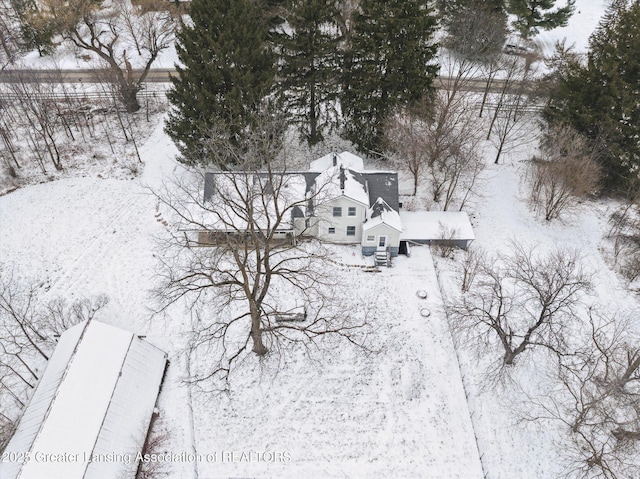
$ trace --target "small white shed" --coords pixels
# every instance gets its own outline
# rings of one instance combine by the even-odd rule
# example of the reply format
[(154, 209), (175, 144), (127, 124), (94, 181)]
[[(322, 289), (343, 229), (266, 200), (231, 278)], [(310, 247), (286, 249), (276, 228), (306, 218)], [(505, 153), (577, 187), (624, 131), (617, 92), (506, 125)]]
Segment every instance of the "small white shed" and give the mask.
[(62, 334), (42, 376), (5, 451), (7, 458), (24, 458), (29, 460), (0, 463), (0, 478), (5, 479), (131, 479), (135, 477), (138, 463), (136, 456), (143, 448), (167, 363), (167, 357), (164, 352), (130, 332), (90, 319), (77, 325)]

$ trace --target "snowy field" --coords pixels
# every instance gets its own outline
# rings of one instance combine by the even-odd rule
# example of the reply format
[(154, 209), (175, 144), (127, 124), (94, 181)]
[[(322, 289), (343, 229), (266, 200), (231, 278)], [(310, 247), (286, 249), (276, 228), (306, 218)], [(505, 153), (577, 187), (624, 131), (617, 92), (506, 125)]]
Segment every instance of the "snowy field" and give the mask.
[[(377, 330), (369, 342), (375, 353), (367, 353), (345, 344), (336, 344), (329, 353), (307, 356), (295, 350), (281, 364), (276, 357), (261, 364), (248, 360), (235, 372), (230, 395), (214, 396), (186, 387), (187, 362), (184, 350), (188, 327), (185, 313), (177, 307), (166, 317), (152, 316), (150, 309), (157, 250), (155, 238), (166, 234), (162, 212), (146, 187), (158, 188), (164, 178), (180, 173), (183, 169), (173, 160), (177, 152), (159, 125), (140, 151), (146, 166), (139, 180), (120, 180), (92, 177), (72, 178), (26, 187), (0, 198), (0, 255), (21, 277), (39, 282), (43, 299), (61, 296), (71, 299), (106, 294), (111, 300), (98, 319), (137, 332), (170, 354), (169, 377), (160, 397), (161, 425), (172, 434), (165, 450), (178, 454), (184, 452), (202, 455), (202, 462), (173, 462), (170, 467), (172, 477), (370, 477), (483, 478), (480, 455), (489, 477), (517, 477), (531, 479), (554, 477), (563, 469), (557, 447), (563, 438), (557, 429), (518, 424), (510, 406), (519, 397), (514, 391), (484, 391), (474, 358), (460, 351), (461, 370), (443, 310), (440, 284), (448, 295), (457, 289), (457, 266), (449, 260), (438, 259), (439, 280), (428, 248), (413, 248), (411, 258), (399, 257), (392, 268), (375, 274), (350, 266), (333, 266), (343, 282), (353, 285), (354, 295), (374, 312), (369, 319)], [(472, 213), (477, 245), (494, 252), (514, 238), (549, 247), (563, 243), (579, 247), (596, 275), (594, 301), (611, 302), (637, 309), (637, 301), (608, 267), (600, 252), (608, 213), (615, 204), (589, 203), (567, 221), (547, 224), (530, 213), (523, 188), (522, 179), (527, 151), (514, 151), (504, 157), (504, 163), (488, 167), (482, 195)], [(355, 248), (346, 246), (335, 250), (336, 263), (360, 262)], [(426, 301), (416, 296), (419, 289), (429, 293)], [(420, 313), (425, 307), (432, 313), (427, 319)]]
[[(169, 352), (172, 366), (160, 400), (164, 423), (171, 432), (169, 451), (219, 455), (216, 461), (172, 465), (181, 478), (198, 467), (199, 477), (362, 477), (419, 477), (482, 478), (476, 445), (452, 341), (448, 331), (431, 256), (426, 248), (415, 249), (412, 258), (399, 258), (393, 268), (377, 274), (363, 272), (360, 267), (334, 266), (344, 281), (354, 287), (354, 295), (376, 312), (369, 320), (377, 330), (369, 345), (376, 351), (370, 354), (341, 343), (330, 354), (311, 357), (293, 353), (293, 360), (280, 365), (275, 358), (258, 367), (249, 360), (236, 374), (231, 396), (213, 396), (194, 391), (191, 398), (181, 381), (186, 375), (184, 321), (176, 311), (173, 318), (153, 317), (148, 309), (150, 289), (154, 286), (154, 236), (161, 236), (165, 227), (158, 219), (157, 206), (145, 187), (157, 185), (162, 176), (181, 170), (172, 160), (175, 151), (159, 126), (142, 150), (146, 166), (140, 181), (87, 178), (66, 179), (24, 188), (0, 198), (0, 222), (3, 226), (0, 254), (24, 278), (36, 278), (45, 297), (83, 298), (105, 293), (111, 300), (98, 319), (146, 335), (150, 341)], [(279, 453), (287, 461), (240, 460), (224, 453)], [(336, 250), (336, 262), (352, 258), (350, 246)], [(426, 301), (415, 294), (419, 289), (429, 293)], [(425, 307), (432, 313), (427, 319), (420, 313)]]
[[(185, 311), (174, 307), (165, 317), (151, 314), (151, 290), (156, 286), (157, 238), (168, 234), (161, 209), (147, 188), (159, 188), (165, 179), (181, 173), (182, 167), (174, 160), (177, 152), (159, 123), (139, 150), (145, 168), (137, 178), (111, 178), (95, 172), (24, 187), (0, 197), (0, 261), (26, 282), (36, 282), (41, 300), (63, 297), (69, 300), (106, 294), (110, 300), (97, 319), (145, 335), (149, 341), (169, 353), (171, 364), (159, 401), (162, 428), (171, 431), (165, 452), (199, 454), (202, 461), (176, 461), (167, 466), (168, 477), (209, 479), (235, 477), (274, 478), (384, 478), (544, 479), (556, 477), (563, 471), (563, 432), (548, 424), (521, 424), (512, 407), (520, 398), (516, 390), (486, 390), (476, 361), (466, 350), (455, 351), (442, 300), (456, 293), (459, 282), (459, 266), (452, 260), (434, 259), (427, 248), (413, 248), (411, 258), (400, 257), (380, 273), (367, 273), (356, 267), (332, 265), (340, 279), (353, 288), (353, 295), (373, 312), (368, 319), (376, 329), (368, 344), (375, 352), (365, 352), (344, 343), (328, 344), (329, 352), (307, 355), (295, 349), (282, 362), (276, 357), (242, 363), (233, 377), (229, 395), (211, 395), (186, 385), (189, 363), (185, 350), (189, 327)], [(488, 146), (482, 193), (470, 210), (478, 246), (495, 253), (513, 238), (546, 249), (559, 245), (578, 247), (594, 276), (593, 303), (637, 311), (638, 301), (605, 261), (607, 221), (615, 202), (586, 202), (578, 212), (562, 221), (546, 223), (530, 212), (522, 179), (532, 146), (505, 154), (499, 165), (493, 165), (492, 150)], [(582, 52), (607, 3), (603, 0), (576, 0), (576, 12), (567, 28), (539, 34), (537, 40), (548, 54), (555, 41), (565, 37)], [(355, 247), (336, 248), (336, 263), (360, 262)], [(170, 67), (175, 59), (170, 51), (156, 67)], [(54, 63), (67, 69), (74, 66), (63, 54)], [(522, 376), (533, 373), (536, 365), (525, 365)], [(29, 57), (27, 64), (45, 66), (42, 60)], [(419, 299), (417, 291), (426, 290), (428, 299)]]

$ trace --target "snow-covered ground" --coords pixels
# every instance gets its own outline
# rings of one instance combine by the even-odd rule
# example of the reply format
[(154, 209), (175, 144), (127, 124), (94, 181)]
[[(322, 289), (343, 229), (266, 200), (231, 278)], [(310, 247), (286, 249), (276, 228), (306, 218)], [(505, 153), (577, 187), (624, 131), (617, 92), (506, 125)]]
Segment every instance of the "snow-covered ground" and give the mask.
[[(294, 360), (280, 365), (276, 357), (259, 368), (251, 360), (236, 373), (231, 396), (213, 396), (195, 391), (191, 400), (181, 380), (186, 374), (184, 321), (176, 310), (171, 318), (150, 316), (150, 290), (155, 284), (154, 236), (162, 236), (164, 228), (154, 200), (144, 186), (157, 187), (163, 176), (170, 176), (181, 169), (172, 159), (176, 152), (160, 126), (141, 150), (146, 166), (140, 181), (87, 178), (68, 179), (22, 188), (0, 199), (0, 222), (3, 226), (0, 255), (22, 278), (37, 278), (44, 297), (80, 298), (106, 293), (111, 303), (100, 314), (100, 320), (146, 335), (148, 340), (169, 352), (172, 363), (160, 403), (166, 426), (172, 431), (171, 452), (194, 451), (210, 459), (197, 464), (201, 477), (227, 477), (240, 474), (255, 477), (417, 477), (482, 478), (473, 429), (429, 251), (415, 248), (413, 258), (398, 258), (394, 268), (376, 274), (364, 272), (361, 268), (335, 266), (345, 282), (353, 286), (354, 298), (376, 312), (368, 319), (377, 330), (369, 345), (377, 352), (368, 353), (340, 342), (331, 354), (309, 358), (294, 351)], [(172, 464), (176, 477), (188, 477), (196, 464)], [(336, 262), (353, 259), (350, 246), (336, 249)], [(242, 460), (242, 452), (275, 454), (247, 461)], [(428, 292), (426, 301), (415, 294), (419, 289)], [(427, 307), (433, 313), (426, 319), (420, 311)], [(363, 308), (353, 304), (354, 314), (362, 314)]]
[[(214, 396), (185, 386), (187, 363), (184, 350), (188, 329), (185, 312), (176, 307), (168, 316), (153, 316), (150, 310), (158, 249), (154, 238), (167, 233), (162, 213), (148, 189), (183, 171), (175, 160), (176, 150), (159, 125), (140, 150), (146, 167), (140, 179), (71, 178), (25, 187), (0, 198), (0, 257), (22, 277), (38, 280), (42, 299), (57, 297), (78, 298), (105, 293), (111, 300), (98, 319), (139, 333), (170, 354), (171, 366), (160, 399), (163, 426), (171, 432), (168, 452), (201, 454), (201, 462), (174, 462), (170, 466), (175, 477), (285, 477), (376, 477), (483, 478), (480, 455), (489, 477), (553, 478), (563, 468), (556, 445), (563, 439), (558, 429), (521, 425), (510, 411), (517, 393), (483, 390), (475, 358), (460, 350), (460, 368), (444, 312), (440, 287), (449, 295), (456, 289), (456, 266), (450, 261), (438, 260), (438, 278), (428, 248), (413, 248), (411, 258), (398, 257), (393, 268), (372, 274), (355, 267), (333, 265), (341, 280), (353, 287), (354, 304), (344, 307), (360, 315), (364, 303), (375, 332), (368, 344), (376, 351), (370, 354), (341, 342), (332, 346), (330, 354), (315, 354), (310, 358), (295, 349), (281, 364), (276, 356), (261, 363), (246, 360), (235, 372), (230, 395)], [(536, 218), (528, 207), (522, 179), (527, 149), (506, 154), (501, 164), (488, 167), (482, 194), (472, 213), (477, 245), (495, 252), (513, 238), (546, 247), (561, 244), (579, 247), (595, 276), (594, 300), (637, 309), (637, 303), (604, 260), (601, 251), (610, 204), (590, 202), (566, 221), (548, 223)], [(335, 263), (362, 263), (356, 248), (346, 246), (335, 249)], [(415, 294), (422, 289), (428, 293), (426, 301)], [(426, 308), (432, 313), (427, 319), (421, 312)]]
[[(294, 477), (503, 478), (538, 479), (555, 477), (563, 468), (558, 443), (563, 443), (561, 430), (547, 425), (522, 425), (510, 412), (517, 392), (484, 390), (475, 359), (463, 350), (456, 353), (447, 324), (441, 294), (452, 295), (457, 287), (457, 266), (450, 260), (436, 260), (438, 275), (428, 248), (413, 248), (411, 258), (398, 257), (391, 269), (369, 274), (356, 267), (332, 265), (342, 280), (353, 287), (353, 296), (376, 312), (367, 318), (376, 327), (369, 344), (376, 352), (368, 353), (340, 342), (327, 353), (308, 356), (295, 349), (282, 364), (275, 358), (244, 362), (234, 374), (231, 394), (214, 396), (188, 387), (183, 380), (187, 374), (187, 357), (183, 349), (189, 333), (184, 311), (174, 307), (167, 316), (154, 316), (150, 310), (159, 250), (155, 238), (167, 234), (162, 211), (146, 187), (157, 188), (165, 178), (180, 174), (182, 168), (175, 160), (176, 150), (159, 123), (140, 151), (145, 171), (136, 179), (113, 179), (85, 171), (85, 175), (24, 187), (0, 198), (0, 260), (24, 280), (38, 282), (41, 300), (62, 296), (69, 299), (106, 294), (110, 300), (97, 319), (146, 335), (147, 339), (170, 354), (171, 365), (160, 397), (161, 425), (171, 432), (166, 452), (200, 454), (202, 461), (175, 461), (169, 465), (172, 477), (209, 479), (221, 477)], [(496, 253), (512, 238), (547, 248), (557, 245), (579, 247), (594, 276), (593, 302), (638, 310), (638, 302), (608, 265), (602, 253), (608, 216), (615, 203), (587, 202), (577, 213), (560, 222), (544, 223), (529, 210), (522, 179), (530, 148), (507, 153), (498, 165), (492, 165), (491, 148), (487, 149), (488, 166), (482, 193), (470, 211), (476, 237), (475, 245)], [(538, 35), (545, 48), (564, 35), (581, 51), (602, 13), (604, 0), (578, 0), (570, 27)], [(345, 263), (361, 261), (354, 247), (336, 248), (335, 261)], [(363, 308), (347, 305), (356, 314), (363, 314)], [(420, 299), (416, 292), (426, 290), (428, 299)]]

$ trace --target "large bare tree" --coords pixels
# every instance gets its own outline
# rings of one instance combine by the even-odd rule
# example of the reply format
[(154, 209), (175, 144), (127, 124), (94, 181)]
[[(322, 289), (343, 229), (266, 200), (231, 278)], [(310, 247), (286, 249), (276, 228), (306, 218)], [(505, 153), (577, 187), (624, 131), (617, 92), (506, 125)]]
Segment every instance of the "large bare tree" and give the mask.
[(134, 112), (141, 108), (137, 97), (152, 65), (162, 51), (170, 47), (173, 43), (176, 24), (173, 8), (169, 2), (144, 2), (144, 5), (132, 5), (130, 0), (114, 0), (108, 3), (88, 0), (42, 0), (42, 5), (33, 20), (35, 28), (50, 27), (82, 52), (94, 55), (106, 66), (103, 74), (117, 86), (120, 98), (127, 111)]
[(502, 356), (502, 364), (506, 366), (513, 365), (518, 357), (527, 350), (543, 348), (561, 356), (565, 352), (568, 323), (567, 319), (573, 317), (580, 303), (582, 295), (590, 289), (590, 276), (581, 265), (580, 256), (577, 251), (561, 248), (545, 253), (513, 242), (509, 252), (493, 258), (486, 258), (479, 270), (472, 286), (450, 306), (450, 314), (453, 326), (463, 340), (477, 350), (500, 349)]
[(585, 318), (581, 336), (574, 338), (575, 345), (572, 353), (559, 357), (555, 367), (551, 368), (549, 376), (549, 389), (530, 392), (523, 417), (527, 420), (550, 420), (562, 424), (567, 435), (568, 443), (564, 456), (568, 458), (567, 477), (591, 479), (600, 478), (613, 479), (638, 477), (640, 466), (637, 460), (640, 449), (640, 341), (632, 326), (634, 314), (605, 313), (591, 308)]
[(209, 369), (192, 379), (228, 383), (233, 367), (251, 352), (261, 357), (270, 352), (278, 354), (292, 343), (313, 344), (322, 337), (332, 333), (358, 345), (364, 321), (359, 321), (357, 311), (346, 312), (339, 302), (340, 292), (339, 281), (328, 261), (325, 246), (306, 237), (316, 225), (313, 211), (320, 207), (327, 194), (326, 184), (299, 173), (289, 173), (289, 159), (280, 142), (275, 141), (278, 119), (271, 119), (258, 128), (241, 147), (230, 142), (226, 131), (212, 132), (209, 138), (220, 140), (216, 148), (206, 148), (218, 152), (219, 157), (212, 159), (214, 164), (237, 164), (237, 170), (205, 174), (192, 172), (154, 192), (167, 218), (172, 217), (173, 234), (162, 242), (163, 255), (160, 260), (161, 286), (156, 290), (160, 309), (165, 310), (176, 302), (185, 300), (193, 316), (194, 339), (191, 346), (197, 351), (205, 350), (212, 362)]

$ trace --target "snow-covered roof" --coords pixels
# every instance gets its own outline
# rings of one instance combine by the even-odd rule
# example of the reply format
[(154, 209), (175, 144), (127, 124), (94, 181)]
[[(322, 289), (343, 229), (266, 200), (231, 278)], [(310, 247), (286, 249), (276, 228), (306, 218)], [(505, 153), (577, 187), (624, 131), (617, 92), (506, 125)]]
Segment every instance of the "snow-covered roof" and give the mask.
[(341, 197), (346, 197), (369, 207), (369, 196), (366, 186), (366, 182), (363, 178), (363, 175), (358, 172), (347, 169), (340, 166), (334, 166), (327, 169), (316, 178), (316, 183), (317, 199), (321, 202)]
[(277, 230), (286, 231), (293, 229), (293, 215), (305, 216), (307, 205), (306, 199), (310, 185), (317, 174), (310, 175), (303, 173), (272, 174), (249, 172), (237, 172), (233, 173), (207, 173), (205, 177), (205, 208), (196, 208), (193, 214), (197, 222), (211, 229), (221, 231), (243, 231), (249, 223), (247, 218), (248, 204), (251, 204), (251, 223), (266, 230), (278, 220), (282, 221)]
[(315, 172), (322, 172), (334, 166), (343, 166), (344, 168), (358, 171), (362, 171), (364, 167), (363, 159), (356, 155), (346, 151), (341, 152), (343, 153), (331, 153), (311, 162), (309, 170)]
[(381, 224), (385, 224), (390, 227), (395, 229), (400, 232), (404, 229), (398, 212), (391, 208), (384, 200), (385, 199), (379, 197), (370, 209), (368, 210), (367, 219), (363, 226), (363, 231), (369, 230)]
[(401, 240), (426, 240), (441, 239), (464, 240), (471, 240), (475, 239), (474, 232), (466, 212), (435, 211), (423, 212), (417, 212), (401, 211), (399, 215), (403, 225)]
[(30, 454), (30, 460), (23, 464), (16, 462), (0, 462), (0, 478), (5, 479), (133, 479), (137, 470), (136, 454), (142, 450), (166, 365), (166, 354), (132, 333), (94, 320), (80, 323), (63, 333), (9, 444), (6, 453)]

